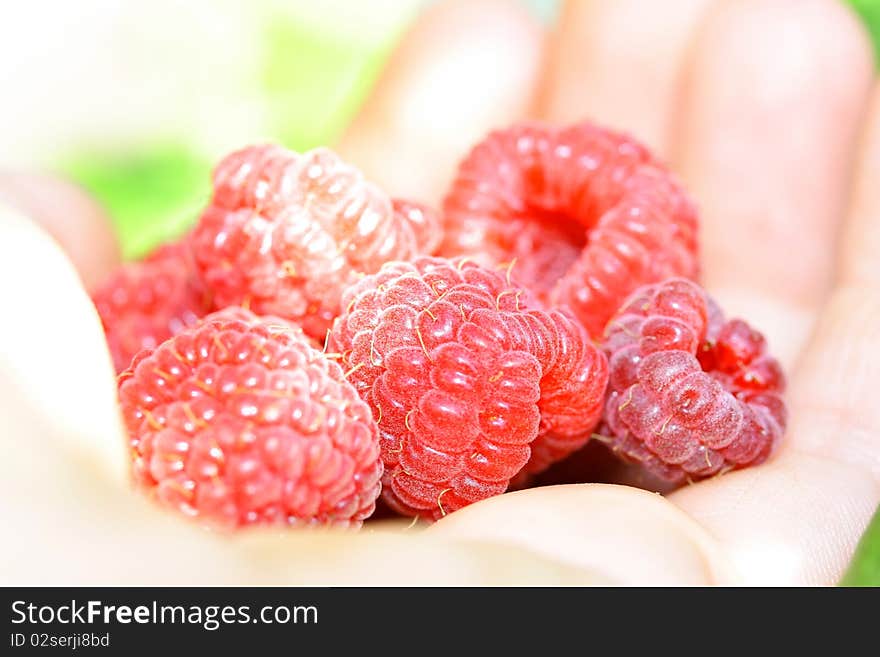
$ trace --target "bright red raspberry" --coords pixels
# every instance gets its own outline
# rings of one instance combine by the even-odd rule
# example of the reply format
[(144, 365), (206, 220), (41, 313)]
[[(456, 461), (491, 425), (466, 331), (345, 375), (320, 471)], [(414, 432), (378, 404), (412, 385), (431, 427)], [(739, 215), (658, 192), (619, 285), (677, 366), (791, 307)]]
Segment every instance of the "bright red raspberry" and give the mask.
[(356, 526), (372, 513), (379, 493), (382, 469), (376, 425), (367, 406), (344, 377), (340, 367), (311, 346), (301, 331), (277, 318), (258, 318), (242, 308), (231, 308), (210, 316), (151, 351), (142, 352), (119, 378), (119, 400), (130, 440), (134, 480), (163, 503), (191, 516), (219, 526), (327, 524)]
[(387, 260), (407, 259), (437, 243), (440, 218), (416, 204), (394, 203), (389, 197), (331, 151), (321, 148), (300, 155), (275, 145), (257, 145), (234, 152), (221, 161), (213, 173), (214, 197), (191, 234), (196, 265), (207, 288), (213, 293), (216, 308), (242, 304), (260, 314), (274, 315), (299, 323), (307, 334), (323, 340), (334, 317), (338, 314), (342, 291), (361, 274), (374, 272)]
[(554, 310), (546, 313), (532, 311), (529, 317), (529, 341), (543, 367), (544, 375), (541, 381), (541, 397), (539, 404), (541, 415), (541, 425), (538, 436), (532, 443), (530, 460), (520, 474), (526, 476), (537, 474), (584, 446), (602, 413), (608, 377), (608, 366), (602, 352), (592, 342), (579, 322), (565, 312)]
[(769, 457), (783, 436), (788, 415), (782, 396), (786, 383), (779, 363), (767, 353), (764, 337), (740, 319), (724, 320), (719, 308), (698, 285), (685, 279), (673, 279), (640, 288), (624, 304), (616, 316), (609, 322), (604, 346), (610, 365), (609, 394), (606, 404), (605, 419), (613, 450), (630, 459), (641, 462), (650, 470), (670, 481), (696, 480), (726, 470), (759, 464)]
[(93, 293), (92, 298), (103, 325), (107, 342), (117, 373), (128, 367), (136, 354), (143, 349), (156, 347), (170, 337), (191, 326), (209, 311), (209, 299), (195, 276), (188, 248), (182, 244), (169, 244), (159, 248), (142, 261), (123, 265)]
[(629, 293), (641, 285), (674, 276), (694, 277), (697, 271), (697, 211), (680, 186), (643, 146), (628, 137), (584, 122), (564, 129), (528, 123), (492, 133), (472, 150), (462, 163), (444, 203), (444, 239), (438, 252), (445, 256), (468, 255), (487, 265), (515, 261), (517, 278), (549, 305), (568, 305), (594, 338), (600, 338), (606, 323)]
[(331, 330), (327, 348), (340, 354), (348, 378), (373, 410), (378, 426), (385, 470), (382, 498), (399, 513), (433, 519), (481, 499), (504, 492), (511, 478), (527, 464), (539, 436), (548, 437), (530, 468), (541, 469), (549, 461), (584, 445), (600, 414), (607, 377), (606, 360), (575, 320), (558, 311), (531, 310), (527, 295), (503, 274), (466, 261), (424, 257), (408, 262), (388, 263), (376, 274), (364, 278), (346, 292), (343, 301), (346, 308)]

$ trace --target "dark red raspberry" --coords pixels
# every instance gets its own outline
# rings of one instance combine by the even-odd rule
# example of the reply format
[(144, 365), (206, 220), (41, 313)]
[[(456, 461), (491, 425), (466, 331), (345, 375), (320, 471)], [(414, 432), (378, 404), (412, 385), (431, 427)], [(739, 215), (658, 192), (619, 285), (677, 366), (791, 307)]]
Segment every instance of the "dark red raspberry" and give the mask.
[(343, 375), (341, 368), (310, 345), (301, 331), (276, 318), (258, 318), (245, 309), (233, 308), (213, 314), (151, 351), (141, 353), (119, 378), (119, 400), (130, 440), (135, 483), (153, 492), (160, 502), (206, 522), (229, 527), (262, 524), (285, 525), (314, 524), (357, 525), (372, 513), (379, 492), (382, 469), (377, 430), (369, 409)]
[(194, 273), (188, 248), (181, 244), (170, 244), (161, 247), (142, 261), (123, 265), (93, 293), (92, 298), (101, 320), (116, 371), (120, 372), (130, 365), (133, 357), (142, 349), (154, 348), (173, 335), (192, 325), (209, 311), (209, 299)]
[(786, 383), (779, 363), (767, 353), (764, 337), (740, 319), (725, 321), (719, 309), (699, 286), (685, 279), (673, 279), (640, 288), (624, 304), (616, 316), (609, 322), (604, 347), (609, 358), (610, 374), (605, 420), (613, 449), (624, 456), (640, 462), (654, 472), (671, 481), (696, 480), (725, 470), (759, 464), (769, 457), (784, 433), (788, 414), (782, 397)]
[[(383, 497), (397, 512), (434, 519), (478, 500), (504, 492), (512, 478), (530, 461), (530, 444), (541, 445), (530, 468), (540, 469), (546, 462), (583, 445), (600, 414), (607, 377), (606, 361), (578, 323), (561, 312), (531, 309), (526, 293), (508, 281), (505, 273), (486, 269), (469, 261), (422, 257), (410, 263), (388, 263), (376, 274), (364, 278), (346, 292), (343, 301), (346, 308), (331, 330), (327, 349), (339, 353), (349, 379), (372, 408), (379, 427), (384, 464)], [(546, 436), (546, 445), (535, 440)]]
[(338, 314), (341, 291), (361, 274), (375, 272), (385, 261), (409, 258), (435, 245), (439, 235), (439, 220), (435, 214), (413, 204), (395, 203), (383, 192), (363, 178), (360, 172), (323, 147), (300, 155), (275, 145), (251, 146), (228, 155), (213, 171), (214, 196), (191, 235), (196, 265), (207, 288), (213, 293), (216, 308), (240, 304), (262, 314), (274, 315), (299, 323), (307, 334), (323, 340), (333, 318)]
[(527, 124), (492, 133), (474, 148), (462, 164), (444, 203), (445, 231), (439, 254), (449, 256), (468, 255), (487, 265), (515, 261), (517, 278), (550, 305), (568, 305), (594, 338), (600, 338), (605, 325), (625, 297), (638, 286), (673, 276), (695, 276), (697, 269), (697, 215), (694, 207), (680, 186), (643, 146), (626, 136), (585, 123), (562, 129)]

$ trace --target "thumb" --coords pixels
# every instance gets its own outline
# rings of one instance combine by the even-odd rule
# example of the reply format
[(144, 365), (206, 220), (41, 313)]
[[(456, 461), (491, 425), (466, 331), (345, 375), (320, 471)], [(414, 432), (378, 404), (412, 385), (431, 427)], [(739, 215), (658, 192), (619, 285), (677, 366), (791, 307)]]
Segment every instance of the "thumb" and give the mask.
[(717, 542), (692, 519), (660, 495), (629, 487), (603, 484), (581, 484), (545, 487), (515, 492), (488, 499), (459, 510), (439, 521), (426, 532), (445, 538), (490, 540), (525, 548), (543, 556), (599, 574), (617, 584), (632, 585), (699, 585), (736, 583), (733, 571)]
[(0, 280), (12, 282), (4, 287), (4, 321), (0, 323), (0, 443), (5, 458), (0, 459), (0, 489), (10, 493), (5, 499), (14, 500), (30, 488), (52, 486), (50, 463), (59, 462), (59, 451), (72, 451), (104, 474), (121, 480), (124, 475), (124, 442), (115, 402), (115, 381), (100, 322), (72, 264), (55, 241), (35, 223), (14, 210), (0, 205)]

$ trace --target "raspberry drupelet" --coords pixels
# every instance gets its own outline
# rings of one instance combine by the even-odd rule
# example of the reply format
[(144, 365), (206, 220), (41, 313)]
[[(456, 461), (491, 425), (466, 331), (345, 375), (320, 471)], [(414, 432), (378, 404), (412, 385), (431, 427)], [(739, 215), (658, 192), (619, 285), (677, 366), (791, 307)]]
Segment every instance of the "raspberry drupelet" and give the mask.
[(119, 400), (129, 437), (135, 485), (152, 492), (158, 501), (206, 523), (230, 528), (253, 525), (322, 525), (357, 526), (374, 511), (382, 472), (377, 429), (370, 410), (343, 376), (340, 366), (312, 347), (301, 331), (276, 318), (259, 318), (240, 307), (214, 313), (151, 351), (142, 352), (119, 378)]
[(194, 324), (210, 310), (210, 301), (205, 291), (199, 284), (194, 272), (189, 250), (184, 244), (169, 244), (161, 247), (141, 261), (124, 264), (93, 292), (92, 299), (101, 320), (109, 350), (117, 373), (128, 367), (136, 354), (144, 348), (154, 348), (167, 339)]
[(609, 436), (611, 447), (621, 456), (639, 462), (664, 479), (675, 482), (692, 481), (731, 469), (759, 464), (770, 456), (784, 433), (788, 414), (782, 396), (786, 383), (779, 363), (767, 353), (764, 337), (739, 318), (725, 321), (719, 308), (697, 284), (684, 279), (672, 279), (636, 290), (608, 325), (604, 345), (610, 368), (609, 389), (602, 431)]
[(387, 263), (378, 273), (364, 278), (345, 293), (343, 314), (337, 319), (328, 339), (328, 349), (339, 354), (348, 378), (372, 409), (378, 425), (384, 465), (383, 500), (400, 513), (434, 519), (481, 499), (504, 492), (512, 478), (525, 467), (536, 471), (585, 444), (601, 413), (607, 374), (606, 360), (577, 322), (563, 312), (534, 309), (525, 292), (510, 282), (506, 272), (486, 269), (470, 261), (423, 257), (410, 262)]
[(259, 314), (275, 315), (297, 323), (310, 336), (322, 340), (338, 311), (342, 290), (362, 274), (374, 272), (387, 260), (405, 259), (434, 248), (439, 239), (440, 221), (437, 214), (422, 205), (392, 199), (330, 150), (319, 148), (300, 155), (276, 145), (256, 145), (234, 152), (221, 161), (213, 173), (213, 196), (190, 237), (197, 268), (206, 287), (212, 292), (217, 309), (240, 304)]
[(593, 338), (599, 339), (606, 323), (629, 293), (639, 286), (674, 276), (694, 277), (697, 272), (697, 213), (692, 203), (668, 171), (650, 155), (647, 149), (629, 137), (586, 123), (560, 129), (538, 124), (524, 124), (491, 133), (466, 156), (444, 202), (444, 239), (437, 253), (444, 256), (468, 255), (486, 265), (515, 261), (519, 280), (549, 305), (568, 305)]

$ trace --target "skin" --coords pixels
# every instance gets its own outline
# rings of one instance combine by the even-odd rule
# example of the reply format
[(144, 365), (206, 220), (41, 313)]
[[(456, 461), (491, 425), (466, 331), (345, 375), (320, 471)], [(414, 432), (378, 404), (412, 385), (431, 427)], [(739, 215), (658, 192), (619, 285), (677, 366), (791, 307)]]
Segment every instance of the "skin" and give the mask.
[(5, 286), (4, 301), (17, 320), (0, 322), (0, 506), (14, 538), (0, 542), (0, 581), (6, 584), (346, 583), (351, 584), (833, 584), (838, 580), (880, 497), (880, 407), (876, 403), (876, 378), (880, 365), (880, 111), (869, 43), (856, 19), (835, 0), (637, 0), (568, 2), (558, 26), (548, 35), (516, 6), (497, 0), (438, 2), (415, 22), (338, 149), (391, 192), (438, 202), (462, 152), (486, 130), (525, 117), (565, 121), (586, 117), (633, 132), (657, 149), (683, 179), (703, 209), (704, 281), (726, 309), (762, 328), (789, 371), (791, 420), (784, 446), (768, 464), (683, 488), (665, 498), (629, 487), (589, 484), (534, 489), (500, 496), (458, 511), (425, 530), (386, 525), (353, 534), (256, 531), (221, 537), (155, 508), (127, 488), (123, 437), (114, 403), (115, 383), (96, 315), (79, 280), (94, 281), (115, 263), (115, 249), (104, 249), (109, 232), (90, 202), (61, 184), (48, 185), (36, 210), (7, 179), (0, 179), (6, 206), (0, 210), (0, 280), (24, 282)]

